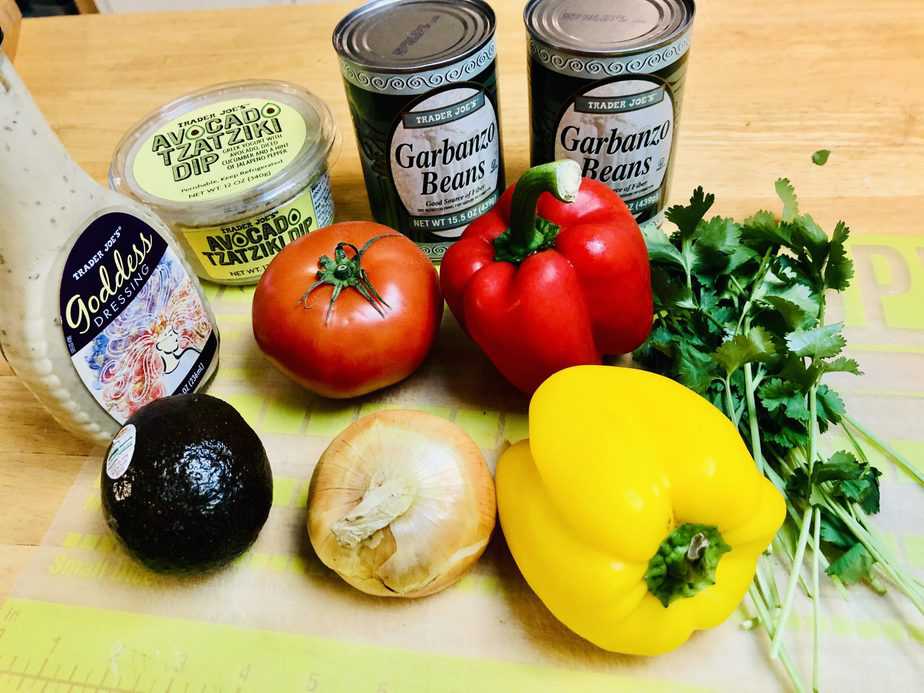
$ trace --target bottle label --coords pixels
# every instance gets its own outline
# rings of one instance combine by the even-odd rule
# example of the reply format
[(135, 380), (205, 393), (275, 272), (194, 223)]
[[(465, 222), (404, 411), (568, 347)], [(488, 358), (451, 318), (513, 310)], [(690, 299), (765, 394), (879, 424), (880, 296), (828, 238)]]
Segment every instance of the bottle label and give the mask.
[(127, 213), (111, 212), (97, 218), (77, 237), (64, 266), (60, 290), (60, 311), (65, 342), (78, 376), (101, 407), (121, 425), (144, 404), (168, 395), (192, 392), (199, 386), (217, 354), (218, 338), (196, 285), (176, 255), (157, 232), (141, 219)]
[(214, 103), (186, 113), (158, 128), (138, 149), (132, 165), (132, 173), (138, 185), (150, 195), (176, 202), (215, 200), (239, 191), (252, 188), (273, 176), (291, 163), (302, 149), (306, 139), (307, 128), (304, 117), (298, 110), (286, 104), (259, 98), (243, 98)]
[(291, 242), (310, 232), (333, 223), (334, 211), (328, 174), (325, 173), (293, 199), (274, 209), (249, 218), (214, 227), (193, 227), (178, 225), (177, 230), (182, 239), (186, 243), (199, 266), (198, 273), (203, 278), (224, 283), (252, 284), (258, 280), (274, 256)]
[(493, 104), (479, 85), (454, 85), (450, 88), (431, 92), (402, 114), (394, 128), (389, 149), (392, 175), (400, 200), (409, 213), (411, 227), (448, 239), (458, 238), (469, 223), (491, 209), (499, 197), (498, 184), (500, 168), (500, 153), (498, 123)]
[(674, 105), (670, 87), (655, 77), (639, 76), (596, 84), (581, 93), (565, 108), (557, 129), (555, 152), (556, 159), (569, 158), (581, 163), (583, 175), (605, 183), (619, 194), (636, 216), (660, 203), (661, 191), (668, 171), (674, 130)]

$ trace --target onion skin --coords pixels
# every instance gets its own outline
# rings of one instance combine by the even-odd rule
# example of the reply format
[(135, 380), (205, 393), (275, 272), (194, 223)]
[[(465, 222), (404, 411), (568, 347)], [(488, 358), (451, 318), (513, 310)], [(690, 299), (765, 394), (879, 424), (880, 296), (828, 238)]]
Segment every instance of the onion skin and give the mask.
[(485, 551), (497, 518), (494, 483), (480, 449), (460, 427), (440, 417), (417, 411), (381, 411), (358, 420), (339, 435), (323, 453), (315, 469), (309, 489), (307, 527), (310, 540), (320, 560), (355, 588), (370, 595), (413, 598), (431, 595), (457, 582)]

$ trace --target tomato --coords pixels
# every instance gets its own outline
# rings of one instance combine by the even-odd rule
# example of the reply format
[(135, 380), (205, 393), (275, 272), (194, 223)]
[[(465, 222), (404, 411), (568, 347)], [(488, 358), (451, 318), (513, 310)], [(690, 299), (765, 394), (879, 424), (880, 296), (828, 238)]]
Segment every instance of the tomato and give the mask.
[(278, 368), (308, 389), (326, 397), (347, 398), (365, 394), (399, 382), (415, 371), (426, 357), (437, 335), (443, 308), (437, 272), (425, 255), (407, 238), (384, 226), (369, 222), (345, 222), (318, 230), (291, 243), (273, 259), (258, 285), (253, 302), (253, 333), (260, 348)]

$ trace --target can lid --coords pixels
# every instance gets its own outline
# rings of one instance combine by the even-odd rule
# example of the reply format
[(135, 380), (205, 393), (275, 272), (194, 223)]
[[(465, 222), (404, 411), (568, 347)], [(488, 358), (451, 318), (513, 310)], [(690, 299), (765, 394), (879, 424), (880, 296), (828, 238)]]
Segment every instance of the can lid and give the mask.
[(333, 43), (339, 55), (357, 66), (370, 70), (392, 73), (407, 73), (438, 68), (454, 63), (478, 51), (494, 35), (496, 20), (493, 10), (483, 0), (372, 0), (344, 17), (334, 30)]
[(523, 13), (527, 29), (533, 37), (551, 46), (579, 55), (615, 55), (633, 53), (654, 48), (671, 41), (684, 31), (692, 21), (695, 9), (693, 0), (531, 0)]
[(330, 110), (322, 100), (302, 88), (286, 82), (271, 80), (248, 80), (215, 85), (183, 96), (150, 113), (129, 131), (118, 144), (108, 174), (112, 189), (140, 200), (172, 222), (190, 226), (213, 226), (252, 216), (287, 202), (312, 182), (326, 167), (339, 138)]

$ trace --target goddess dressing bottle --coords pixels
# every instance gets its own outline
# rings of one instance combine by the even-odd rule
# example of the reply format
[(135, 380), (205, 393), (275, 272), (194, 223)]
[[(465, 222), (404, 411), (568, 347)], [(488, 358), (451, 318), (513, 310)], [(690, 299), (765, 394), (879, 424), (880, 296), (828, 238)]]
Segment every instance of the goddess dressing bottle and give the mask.
[(96, 183), (71, 159), (44, 119), (9, 60), (0, 54), (0, 348), (16, 374), (63, 426), (86, 439), (107, 443), (134, 411), (158, 397), (195, 391), (209, 381), (218, 366), (219, 333), (196, 276), (189, 270), (166, 225), (145, 207)]

